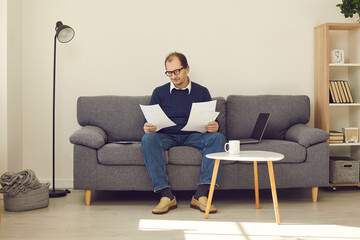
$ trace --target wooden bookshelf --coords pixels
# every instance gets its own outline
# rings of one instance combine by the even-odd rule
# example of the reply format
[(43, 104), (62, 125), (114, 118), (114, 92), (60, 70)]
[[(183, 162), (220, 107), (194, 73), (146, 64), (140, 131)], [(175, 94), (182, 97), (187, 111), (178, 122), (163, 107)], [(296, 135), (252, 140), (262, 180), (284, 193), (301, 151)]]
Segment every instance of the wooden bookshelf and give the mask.
[[(315, 95), (315, 127), (322, 129), (328, 132), (331, 130), (340, 130), (347, 127), (357, 127), (360, 129), (360, 39), (360, 23), (326, 23), (321, 25), (314, 27), (314, 63)], [(353, 103), (329, 103), (330, 80), (347, 80), (350, 87), (351, 94), (353, 99)], [(350, 157), (360, 160), (360, 143), (333, 143), (329, 144), (330, 150), (330, 155), (335, 154), (343, 155), (344, 153)], [(334, 64), (330, 62), (330, 52), (334, 49), (343, 49), (345, 52), (345, 64)], [(338, 184), (329, 183), (329, 187), (346, 186), (359, 186), (360, 183)]]

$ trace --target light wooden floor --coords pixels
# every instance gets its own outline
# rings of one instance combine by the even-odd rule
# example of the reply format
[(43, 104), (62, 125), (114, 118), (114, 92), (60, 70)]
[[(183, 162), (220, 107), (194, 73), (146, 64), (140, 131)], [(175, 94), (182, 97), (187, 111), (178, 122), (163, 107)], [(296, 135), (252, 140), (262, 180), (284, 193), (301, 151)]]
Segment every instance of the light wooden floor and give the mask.
[(255, 209), (253, 191), (249, 190), (233, 191), (215, 191), (213, 204), (218, 208), (218, 213), (210, 215), (208, 220), (204, 220), (204, 214), (189, 207), (192, 192), (174, 192), (178, 199), (178, 208), (164, 215), (152, 215), (151, 210), (157, 203), (159, 196), (149, 192), (99, 192), (92, 196), (95, 200), (90, 207), (86, 207), (84, 201), (84, 191), (74, 191), (66, 197), (54, 199), (50, 199), (50, 204), (48, 208), (23, 212), (12, 212), (4, 211), (2, 199), (0, 201), (2, 220), (0, 224), (0, 239), (44, 239), (48, 240), (63, 239), (154, 239), (205, 240), (219, 239), (224, 240), (243, 239), (248, 240), (289, 239), (306, 240), (310, 239), (323, 240), (327, 239), (334, 240), (344, 239), (349, 240), (360, 239), (360, 190), (356, 188), (339, 188), (334, 192), (329, 189), (319, 189), (318, 203), (312, 203), (311, 196), (311, 189), (278, 189), (278, 195), (281, 221), (281, 225), (276, 225), (270, 190), (260, 190), (260, 209)]

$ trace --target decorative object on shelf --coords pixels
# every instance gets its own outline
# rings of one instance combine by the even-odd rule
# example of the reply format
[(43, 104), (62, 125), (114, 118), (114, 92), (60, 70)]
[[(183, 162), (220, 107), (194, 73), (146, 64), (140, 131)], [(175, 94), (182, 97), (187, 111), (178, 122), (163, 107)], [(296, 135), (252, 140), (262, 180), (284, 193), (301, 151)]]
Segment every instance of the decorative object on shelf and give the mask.
[(345, 137), (344, 139), (346, 143), (357, 143), (359, 138), (358, 137), (358, 128), (354, 127), (350, 127), (352, 128), (342, 128), (343, 134), (344, 132), (344, 137)]
[(335, 49), (331, 51), (331, 63), (342, 64), (344, 64), (344, 50), (340, 49)]
[(55, 89), (56, 83), (55, 79), (56, 73), (55, 75), (56, 69), (56, 45), (57, 39), (62, 43), (66, 43), (72, 40), (75, 34), (74, 30), (70, 27), (66, 25), (65, 25), (60, 21), (58, 21), (55, 28), (56, 32), (54, 39), (54, 57), (53, 78), (53, 147), (52, 151), (53, 155), (53, 176), (52, 189), (49, 190), (49, 194), (50, 198), (60, 197), (67, 196), (65, 195), (71, 191), (67, 190), (56, 190), (55, 187)]
[[(352, 18), (354, 14), (358, 14), (360, 16), (360, 0), (342, 0), (342, 2), (341, 4), (337, 4), (336, 7), (338, 7), (341, 9), (341, 13), (343, 13), (346, 19), (347, 18), (349, 17)], [(359, 24), (360, 22), (360, 17), (359, 17), (357, 21)]]

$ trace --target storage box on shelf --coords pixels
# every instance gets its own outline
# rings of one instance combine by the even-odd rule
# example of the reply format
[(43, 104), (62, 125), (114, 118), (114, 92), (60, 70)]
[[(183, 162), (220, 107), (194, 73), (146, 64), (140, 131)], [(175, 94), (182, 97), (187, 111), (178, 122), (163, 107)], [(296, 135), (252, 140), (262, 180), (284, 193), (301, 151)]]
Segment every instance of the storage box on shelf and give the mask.
[(359, 181), (359, 161), (348, 157), (330, 157), (330, 182), (333, 183), (337, 184), (344, 183), (358, 183)]
[[(360, 24), (356, 23), (325, 23), (314, 28), (315, 42), (314, 56), (315, 88), (315, 127), (320, 128), (328, 132), (332, 130), (340, 131), (344, 128), (348, 128), (352, 127), (356, 128), (360, 128), (360, 91), (360, 33)], [(329, 97), (330, 87), (330, 80), (346, 80), (350, 88), (353, 101), (352, 103), (342, 102), (344, 103), (330, 103), (331, 95)], [(354, 142), (350, 143), (342, 142), (330, 143), (330, 156), (347, 156), (360, 161), (360, 142)], [(330, 58), (330, 52), (335, 49), (344, 49), (344, 63), (331, 63)], [(359, 180), (354, 183), (350, 182), (346, 183), (329, 183), (329, 187), (344, 186), (360, 186)]]

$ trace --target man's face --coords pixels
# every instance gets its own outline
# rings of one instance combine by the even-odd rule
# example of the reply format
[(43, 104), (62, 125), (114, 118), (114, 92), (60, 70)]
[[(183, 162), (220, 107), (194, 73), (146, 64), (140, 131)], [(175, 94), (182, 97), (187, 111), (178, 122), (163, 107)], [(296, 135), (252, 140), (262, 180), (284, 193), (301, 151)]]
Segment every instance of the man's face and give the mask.
[[(173, 74), (169, 76), (170, 79), (177, 89), (178, 88), (183, 88), (187, 86), (188, 84), (188, 79), (187, 75), (189, 72), (189, 65), (188, 67), (181, 70), (180, 71), (178, 75)], [(167, 61), (166, 64), (166, 70), (168, 71), (172, 71), (183, 68), (180, 61), (177, 57), (175, 57), (171, 59), (171, 62)]]

